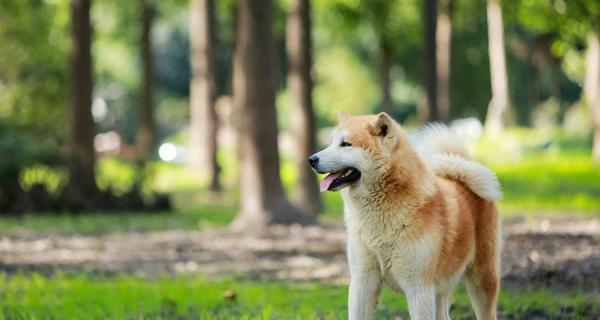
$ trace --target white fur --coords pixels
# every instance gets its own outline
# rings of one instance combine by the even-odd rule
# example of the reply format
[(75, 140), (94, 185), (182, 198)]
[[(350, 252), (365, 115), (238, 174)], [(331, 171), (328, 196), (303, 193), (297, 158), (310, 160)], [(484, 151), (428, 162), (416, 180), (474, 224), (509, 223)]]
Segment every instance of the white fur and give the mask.
[(502, 198), (502, 193), (500, 190), (500, 184), (495, 174), (488, 168), (479, 163), (472, 161), (470, 155), (461, 138), (449, 128), (441, 124), (435, 123), (429, 125), (417, 132), (416, 138), (412, 141), (420, 157), (426, 164), (436, 175), (458, 180), (462, 182), (471, 190), (476, 194), (484, 199), (491, 201)]
[(413, 136), (412, 142), (419, 155), (424, 156), (435, 154), (451, 154), (458, 155), (467, 160), (471, 160), (471, 156), (465, 145), (464, 141), (455, 131), (440, 123), (430, 123), (416, 132)]

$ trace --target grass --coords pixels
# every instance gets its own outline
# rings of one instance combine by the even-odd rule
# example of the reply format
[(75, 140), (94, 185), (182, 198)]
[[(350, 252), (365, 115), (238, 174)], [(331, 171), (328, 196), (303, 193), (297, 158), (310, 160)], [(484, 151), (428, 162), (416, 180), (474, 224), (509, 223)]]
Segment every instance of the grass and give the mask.
[[(347, 286), (316, 283), (255, 282), (232, 280), (208, 281), (198, 276), (192, 277), (145, 279), (131, 277), (93, 278), (86, 276), (66, 276), (46, 277), (35, 274), (28, 276), (0, 276), (0, 319), (199, 319), (345, 319)], [(586, 319), (600, 314), (600, 296), (587, 296), (581, 291), (554, 293), (545, 289), (540, 290), (516, 291), (505, 290), (501, 295), (500, 302), (501, 317), (522, 319), (541, 315), (554, 319)], [(398, 315), (407, 318), (407, 307), (403, 296), (384, 289), (377, 311), (379, 319), (391, 319)], [(460, 288), (454, 295), (455, 302), (451, 312), (452, 319), (468, 319), (474, 316), (464, 289)], [(224, 294), (229, 289), (237, 295), (235, 300), (225, 299)]]
[(501, 207), (506, 214), (523, 214), (530, 215), (539, 212), (576, 212), (588, 215), (600, 215), (600, 166), (593, 164), (587, 155), (579, 153), (569, 154), (536, 154), (528, 156), (517, 163), (492, 164), (491, 167), (496, 173), (500, 179), (505, 196), (500, 202)]
[(196, 230), (211, 226), (220, 226), (225, 225), (232, 221), (236, 213), (236, 207), (229, 205), (202, 205), (172, 212), (138, 213), (120, 213), (116, 214), (106, 213), (85, 213), (78, 215), (63, 214), (43, 215), (28, 214), (21, 216), (0, 217), (0, 234), (6, 235), (24, 233), (36, 233), (63, 234), (67, 235), (74, 234), (90, 235), (123, 232), (139, 232), (158, 231), (174, 229)]

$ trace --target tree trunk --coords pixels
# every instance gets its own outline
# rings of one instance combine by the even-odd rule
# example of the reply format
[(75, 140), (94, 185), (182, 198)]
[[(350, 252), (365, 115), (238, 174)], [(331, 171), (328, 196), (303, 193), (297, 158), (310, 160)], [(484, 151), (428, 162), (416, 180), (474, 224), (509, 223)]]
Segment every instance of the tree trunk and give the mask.
[(217, 160), (217, 143), (218, 121), (215, 105), (217, 95), (216, 86), (216, 64), (215, 59), (216, 23), (213, 0), (191, 0), (190, 15), (190, 37), (192, 77), (190, 85), (190, 137), (191, 163), (194, 168), (206, 173), (210, 180), (210, 190), (217, 191), (221, 190), (220, 177), (220, 170)]
[(153, 110), (153, 80), (154, 76), (153, 67), (153, 56), (151, 40), (151, 33), (155, 10), (147, 0), (140, 0), (141, 10), (141, 50), (140, 52), (142, 61), (143, 71), (142, 88), (140, 96), (139, 116), (138, 123), (137, 142), (140, 159), (146, 159), (152, 156), (155, 142), (155, 130)]
[(287, 224), (297, 222), (307, 222), (306, 218), (290, 205), (285, 196), (280, 178), (277, 136), (277, 124), (273, 64), (272, 9), (271, 0), (239, 0), (238, 5), (237, 38), (234, 56), (234, 105), (241, 116), (239, 120), (240, 131), (239, 142), (241, 146), (241, 205), (240, 212), (233, 224), (234, 228), (240, 229), (259, 230), (270, 224), (279, 223)]
[(428, 121), (439, 121), (437, 102), (437, 87), (436, 83), (437, 79), (436, 43), (437, 7), (437, 0), (424, 0), (425, 46), (425, 61), (424, 65), (425, 75), (425, 83), (427, 94), (428, 116)]
[(382, 91), (382, 100), (381, 111), (393, 116), (393, 101), (391, 95), (391, 71), (393, 64), (393, 60), (391, 47), (383, 39), (379, 41), (381, 41), (380, 48), (381, 57), (380, 72)]
[(453, 5), (452, 0), (440, 0), (438, 8), (436, 31), (436, 55), (437, 77), (436, 81), (437, 95), (437, 112), (438, 120), (446, 123), (450, 120), (451, 100), (450, 91), (451, 51), (451, 43), (452, 23), (451, 21)]
[(69, 120), (70, 124), (69, 155), (69, 188), (87, 196), (96, 189), (94, 169), (95, 165), (95, 155), (93, 143), (95, 128), (91, 112), (93, 82), (92, 77), (91, 36), (90, 14), (91, 0), (71, 0), (71, 36), (70, 65), (70, 115)]
[(501, 0), (488, 0), (487, 5), (488, 33), (488, 47), (490, 63), (490, 69), (492, 93), (492, 98), (489, 104), (486, 120), (486, 129), (490, 134), (495, 135), (503, 131), (506, 125), (509, 111), (509, 99), (507, 73), (505, 56), (503, 24), (502, 15)]
[(584, 95), (586, 102), (590, 108), (594, 130), (594, 138), (592, 154), (595, 162), (600, 162), (600, 41), (598, 33), (591, 33), (588, 37), (588, 47), (586, 55), (586, 72), (584, 86)]
[(286, 46), (289, 66), (287, 82), (289, 91), (292, 96), (292, 128), (296, 144), (296, 152), (295, 157), (298, 174), (298, 179), (295, 187), (294, 202), (295, 206), (307, 215), (314, 216), (321, 210), (321, 201), (316, 176), (310, 167), (307, 160), (316, 150), (316, 128), (312, 97), (312, 91), (313, 85), (311, 75), (312, 52), (310, 6), (310, 0), (293, 0), (287, 20)]

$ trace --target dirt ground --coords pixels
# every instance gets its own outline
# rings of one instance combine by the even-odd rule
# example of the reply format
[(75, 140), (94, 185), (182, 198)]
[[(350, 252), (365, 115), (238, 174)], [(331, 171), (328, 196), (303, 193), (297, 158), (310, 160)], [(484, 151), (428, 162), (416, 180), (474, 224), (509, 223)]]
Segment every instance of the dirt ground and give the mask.
[[(345, 253), (345, 232), (342, 226), (316, 226), (306, 227), (292, 226), (288, 227), (275, 227), (267, 234), (260, 237), (237, 233), (224, 229), (199, 231), (174, 231), (117, 234), (93, 236), (70, 236), (25, 234), (0, 238), (0, 270), (10, 273), (34, 271), (49, 273), (53, 272), (106, 274), (123, 273), (149, 277), (166, 274), (200, 273), (208, 277), (239, 276), (261, 279), (318, 280), (346, 284), (348, 275)], [(566, 288), (583, 285), (587, 292), (600, 293), (600, 219), (582, 220), (560, 220), (514, 221), (504, 223), (504, 249), (502, 255), (502, 272), (504, 284), (513, 286), (548, 285)]]

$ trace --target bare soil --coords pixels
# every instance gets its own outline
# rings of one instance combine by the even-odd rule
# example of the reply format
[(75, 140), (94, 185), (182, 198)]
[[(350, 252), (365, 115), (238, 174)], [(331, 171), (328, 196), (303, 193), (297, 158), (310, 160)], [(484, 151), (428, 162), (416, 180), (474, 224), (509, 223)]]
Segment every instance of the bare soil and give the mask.
[[(0, 270), (9, 273), (30, 272), (55, 273), (53, 272), (105, 274), (121, 273), (149, 277), (165, 274), (177, 274), (200, 273), (207, 277), (240, 276), (261, 279), (314, 280), (346, 284), (348, 276), (345, 252), (346, 236), (342, 226), (272, 227), (267, 233), (259, 236), (233, 232), (227, 229), (196, 231), (173, 230), (161, 232), (127, 233), (91, 236), (70, 236), (25, 234), (0, 237)], [(552, 286), (566, 288), (583, 286), (590, 293), (600, 293), (600, 219), (578, 220), (559, 220), (513, 221), (504, 223), (504, 247), (502, 255), (502, 273), (504, 285), (522, 287), (533, 285)]]

